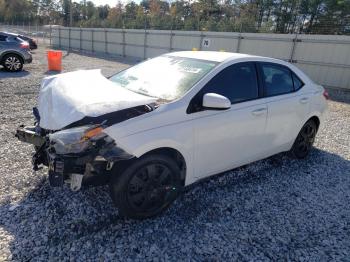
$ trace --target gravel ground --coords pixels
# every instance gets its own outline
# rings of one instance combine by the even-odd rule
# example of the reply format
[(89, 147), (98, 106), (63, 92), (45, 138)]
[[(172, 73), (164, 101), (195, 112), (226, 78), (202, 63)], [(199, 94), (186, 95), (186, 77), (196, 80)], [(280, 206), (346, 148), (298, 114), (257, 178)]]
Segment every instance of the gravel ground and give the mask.
[[(23, 73), (10, 74), (0, 71), (1, 96), (0, 101), (1, 130), (0, 143), (0, 223), (0, 260), (34, 261), (69, 261), (154, 260), (158, 261), (169, 260), (300, 260), (309, 261), (350, 260), (350, 93), (337, 93), (333, 96), (340, 98), (342, 102), (329, 102), (330, 112), (325, 127), (318, 135), (314, 149), (308, 159), (299, 161), (288, 158), (284, 153), (220, 175), (192, 187), (177, 200), (171, 208), (160, 217), (144, 221), (124, 220), (120, 218), (109, 197), (107, 187), (89, 188), (74, 193), (67, 188), (50, 188), (46, 179), (46, 169), (35, 173), (31, 170), (30, 157), (33, 148), (17, 141), (12, 134), (21, 123), (32, 124), (31, 107), (35, 105), (40, 81), (46, 74), (46, 63), (44, 57), (44, 49), (40, 49), (34, 53), (34, 64), (26, 65)], [(105, 76), (128, 66), (125, 61), (107, 60), (73, 54), (64, 55), (63, 61), (65, 72), (81, 68), (102, 68)]]

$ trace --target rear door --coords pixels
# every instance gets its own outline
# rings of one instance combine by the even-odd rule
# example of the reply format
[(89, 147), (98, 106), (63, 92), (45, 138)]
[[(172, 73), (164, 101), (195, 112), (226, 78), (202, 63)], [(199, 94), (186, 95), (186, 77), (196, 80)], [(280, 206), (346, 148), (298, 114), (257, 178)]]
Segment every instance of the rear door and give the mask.
[(265, 63), (259, 62), (259, 72), (263, 88), (264, 101), (267, 103), (268, 109), (268, 114), (266, 130), (266, 135), (268, 150), (268, 154), (274, 154), (283, 151), (288, 150), (298, 133), (310, 109), (310, 94), (305, 93), (302, 88), (304, 84), (297, 75), (286, 66), (275, 63)]
[[(267, 113), (267, 105), (259, 99), (259, 88), (255, 63), (250, 62), (245, 62), (228, 66), (211, 79), (192, 100), (189, 109), (188, 113), (193, 114), (193, 119), (195, 139), (194, 161), (195, 163), (195, 177), (197, 179), (224, 171), (250, 162), (260, 158), (263, 154), (264, 150), (264, 136)], [(207, 93), (216, 93), (229, 98), (232, 104), (230, 109), (224, 110), (210, 110), (201, 108), (203, 95)]]

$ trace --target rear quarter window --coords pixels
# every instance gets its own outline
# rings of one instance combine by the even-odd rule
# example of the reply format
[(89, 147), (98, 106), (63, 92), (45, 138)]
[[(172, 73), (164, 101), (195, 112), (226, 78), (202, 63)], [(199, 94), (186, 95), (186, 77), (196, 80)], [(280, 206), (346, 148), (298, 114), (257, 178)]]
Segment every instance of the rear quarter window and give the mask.
[(304, 84), (296, 74), (292, 72), (292, 76), (294, 88), (295, 92), (296, 91), (300, 90), (304, 85)]

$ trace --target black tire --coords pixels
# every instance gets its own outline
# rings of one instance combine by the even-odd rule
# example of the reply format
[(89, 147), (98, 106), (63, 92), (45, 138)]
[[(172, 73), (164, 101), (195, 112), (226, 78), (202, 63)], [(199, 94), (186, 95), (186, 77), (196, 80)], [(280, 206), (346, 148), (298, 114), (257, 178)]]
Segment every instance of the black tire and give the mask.
[(116, 170), (113, 170), (113, 177), (110, 182), (111, 196), (114, 203), (118, 208), (121, 215), (125, 217), (136, 219), (143, 219), (152, 217), (160, 214), (175, 200), (182, 187), (180, 176), (180, 170), (174, 159), (164, 155), (152, 154), (133, 161), (130, 165), (126, 167), (118, 174), (118, 164), (115, 165)]
[(2, 63), (5, 69), (6, 70), (12, 72), (17, 72), (22, 70), (23, 68), (23, 61), (21, 57), (15, 54), (8, 54), (4, 56)]
[(317, 127), (316, 123), (312, 120), (308, 120), (310, 121), (306, 122), (300, 131), (296, 139), (290, 152), (293, 157), (300, 159), (307, 157), (311, 149), (314, 142), (317, 131)]

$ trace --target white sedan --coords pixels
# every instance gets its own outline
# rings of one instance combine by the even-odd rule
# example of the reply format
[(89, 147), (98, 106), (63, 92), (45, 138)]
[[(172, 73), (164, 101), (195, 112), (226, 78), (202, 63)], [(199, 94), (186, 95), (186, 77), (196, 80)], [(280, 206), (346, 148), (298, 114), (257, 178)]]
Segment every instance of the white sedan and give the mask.
[(17, 136), (20, 140), (34, 144), (36, 149), (33, 161), (35, 170), (41, 163), (49, 167), (49, 178), (51, 186), (61, 186), (67, 181), (73, 190), (77, 190), (92, 177), (102, 177), (110, 184), (112, 198), (122, 215), (133, 218), (146, 218), (159, 214), (175, 199), (183, 187), (206, 177), (228, 170), (286, 151), (297, 158), (306, 158), (311, 148), (317, 132), (322, 124), (327, 106), (326, 100), (328, 96), (324, 89), (309, 79), (301, 70), (289, 63), (276, 59), (242, 54), (222, 52), (187, 51), (166, 54), (146, 61), (122, 71), (107, 79), (98, 70), (78, 71), (44, 78), (39, 96), (38, 107), (34, 109), (36, 124), (32, 127), (22, 127), (17, 130)]

